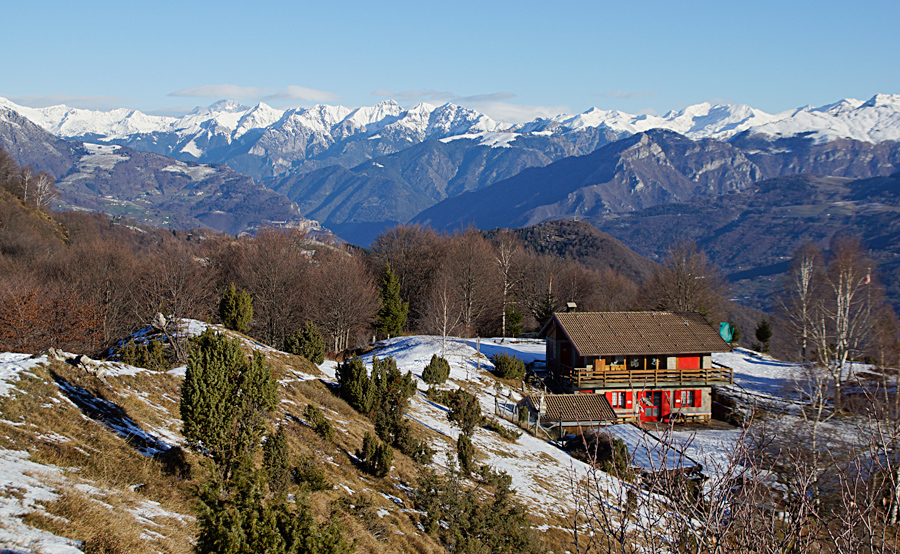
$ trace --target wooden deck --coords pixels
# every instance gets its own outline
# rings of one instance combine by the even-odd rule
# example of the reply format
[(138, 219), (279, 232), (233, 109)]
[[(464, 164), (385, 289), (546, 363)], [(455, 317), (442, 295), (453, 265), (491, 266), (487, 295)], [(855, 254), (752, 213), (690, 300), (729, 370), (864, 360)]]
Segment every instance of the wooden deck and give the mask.
[(561, 378), (569, 381), (577, 388), (591, 387), (598, 388), (625, 388), (662, 387), (693, 385), (733, 384), (733, 369), (722, 366), (705, 369), (639, 369), (635, 370), (619, 369), (598, 370), (594, 368), (574, 368), (557, 363), (552, 363), (551, 370)]

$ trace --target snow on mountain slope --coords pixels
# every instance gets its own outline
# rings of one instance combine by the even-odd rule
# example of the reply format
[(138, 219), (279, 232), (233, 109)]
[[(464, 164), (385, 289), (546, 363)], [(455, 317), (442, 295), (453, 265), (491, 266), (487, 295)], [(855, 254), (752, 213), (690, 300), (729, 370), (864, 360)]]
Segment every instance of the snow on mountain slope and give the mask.
[(281, 118), (283, 111), (271, 107), (263, 103), (260, 103), (255, 106), (244, 113), (239, 119), (234, 132), (234, 138), (237, 138), (252, 130), (265, 128), (275, 123)]
[(807, 107), (780, 114), (771, 122), (753, 129), (757, 132), (775, 136), (791, 136), (810, 132), (819, 143), (836, 139), (845, 138), (874, 143), (889, 140), (900, 140), (900, 95), (889, 95), (877, 94), (866, 102), (850, 99), (819, 108)]
[[(724, 140), (745, 131), (780, 137), (809, 134), (819, 141), (845, 138), (875, 143), (887, 140), (900, 140), (900, 95), (877, 94), (867, 101), (846, 99), (818, 108), (808, 107), (772, 114), (744, 105), (715, 105), (705, 102), (660, 116), (630, 114), (593, 108), (577, 115), (563, 114), (517, 126), (497, 121), (476, 111), (448, 103), (437, 107), (422, 102), (405, 110), (391, 99), (370, 107), (351, 108), (327, 105), (281, 110), (262, 104), (249, 108), (233, 101), (220, 101), (206, 108), (198, 108), (180, 118), (147, 115), (135, 110), (117, 109), (105, 112), (72, 108), (63, 105), (37, 109), (20, 106), (0, 97), (0, 105), (16, 111), (47, 130), (63, 138), (89, 137), (122, 141), (136, 136), (157, 133), (174, 133), (181, 145), (178, 149), (201, 157), (205, 151), (203, 146), (219, 136), (226, 145), (253, 130), (319, 137), (314, 141), (326, 146), (361, 133), (371, 136), (383, 131), (386, 137), (416, 142), (428, 139), (489, 132), (509, 132), (543, 134), (563, 133), (593, 128), (605, 128), (624, 136), (657, 128), (672, 130), (694, 139), (709, 138)], [(290, 140), (274, 140), (279, 144), (289, 144)]]
[[(571, 475), (585, 475), (590, 468), (551, 444), (525, 433), (515, 442), (504, 441), (491, 431), (478, 427), (472, 439), (483, 462), (509, 473), (520, 500), (529, 505), (535, 513), (547, 518), (559, 517), (575, 507), (575, 500), (568, 485)], [(522, 396), (516, 391), (506, 388), (497, 396), (494, 379), (488, 371), (493, 366), (486, 357), (501, 351), (527, 361), (544, 358), (545, 342), (483, 339), (478, 343), (473, 339), (458, 339), (449, 337), (444, 345), (445, 357), (450, 365), (449, 388), (463, 387), (476, 396), (481, 404), (482, 414), (493, 416), (495, 401), (515, 404)], [(437, 464), (445, 465), (448, 453), (455, 455), (455, 442), (460, 431), (447, 420), (447, 408), (431, 401), (422, 394), (429, 387), (421, 379), (422, 372), (433, 354), (442, 355), (442, 339), (436, 336), (410, 336), (382, 341), (376, 351), (362, 358), (369, 368), (375, 355), (380, 359), (392, 356), (401, 372), (413, 372), (420, 393), (411, 399), (408, 416), (415, 424), (436, 432), (446, 439), (438, 442), (429, 441), (429, 446), (437, 452), (434, 459)], [(335, 379), (335, 363), (327, 362), (319, 367), (330, 379)], [(511, 424), (499, 419), (502, 425), (515, 429)]]

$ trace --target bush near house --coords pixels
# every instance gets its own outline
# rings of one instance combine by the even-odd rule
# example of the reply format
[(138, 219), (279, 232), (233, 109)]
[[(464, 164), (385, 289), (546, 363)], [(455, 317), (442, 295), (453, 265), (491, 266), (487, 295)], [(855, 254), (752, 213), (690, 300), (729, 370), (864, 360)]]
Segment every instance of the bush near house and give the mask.
[(495, 367), (495, 373), (500, 377), (504, 379), (519, 380), (525, 378), (525, 367), (524, 362), (518, 359), (514, 356), (510, 356), (499, 352), (491, 357), (491, 361)]

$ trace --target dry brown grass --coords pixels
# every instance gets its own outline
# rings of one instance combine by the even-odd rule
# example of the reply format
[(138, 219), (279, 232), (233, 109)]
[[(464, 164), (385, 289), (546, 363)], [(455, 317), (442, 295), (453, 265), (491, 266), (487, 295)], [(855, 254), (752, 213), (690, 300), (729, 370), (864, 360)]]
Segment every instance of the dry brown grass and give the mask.
[[(70, 483), (86, 483), (102, 492), (102, 496), (69, 487), (62, 491), (58, 501), (44, 504), (45, 513), (27, 515), (26, 522), (59, 535), (83, 541), (91, 552), (163, 552), (177, 554), (190, 552), (190, 539), (196, 531), (195, 523), (155, 516), (152, 524), (133, 517), (132, 511), (146, 501), (158, 502), (161, 509), (178, 514), (194, 514), (193, 481), (181, 481), (166, 473), (160, 462), (141, 455), (130, 444), (102, 424), (88, 418), (59, 391), (53, 376), (91, 392), (95, 396), (114, 403), (147, 432), (157, 428), (180, 432), (178, 410), (181, 380), (165, 373), (143, 372), (133, 376), (99, 378), (62, 362), (30, 371), (37, 377), (23, 376), (16, 386), (21, 392), (0, 400), (0, 417), (17, 425), (0, 423), (0, 447), (29, 450), (33, 461), (65, 468)], [(277, 379), (282, 383), (277, 422), (286, 428), (290, 450), (295, 462), (302, 456), (312, 457), (335, 488), (306, 494), (294, 483), (289, 492), (307, 500), (318, 521), (336, 520), (344, 526), (347, 536), (357, 541), (356, 552), (378, 554), (393, 552), (437, 553), (445, 551), (435, 540), (418, 529), (410, 500), (402, 488), (416, 486), (421, 467), (395, 449), (393, 468), (388, 477), (377, 479), (359, 471), (350, 456), (361, 446), (364, 433), (373, 431), (373, 423), (350, 407), (319, 380), (300, 381), (292, 370), (315, 376), (319, 370), (300, 356), (278, 354), (268, 357)], [(319, 407), (336, 428), (335, 441), (327, 441), (302, 422), (307, 403)], [(552, 529), (544, 534), (547, 547), (561, 553), (567, 538)], [(418, 426), (415, 432), (432, 443), (449, 438)], [(187, 454), (197, 479), (207, 476), (195, 455)], [(384, 495), (402, 498), (401, 506)], [(565, 525), (564, 520), (547, 524)], [(15, 496), (15, 489), (4, 492)]]
[[(0, 447), (29, 451), (32, 462), (61, 467), (71, 486), (63, 489), (57, 501), (44, 504), (45, 514), (36, 513), (26, 517), (26, 523), (62, 536), (85, 542), (85, 552), (189, 552), (188, 538), (194, 533), (194, 525), (176, 520), (160, 520), (150, 524), (129, 515), (127, 508), (146, 502), (158, 503), (160, 509), (178, 514), (192, 514), (190, 483), (177, 480), (164, 472), (159, 462), (141, 455), (127, 442), (102, 424), (88, 418), (62, 394), (52, 375), (91, 391), (97, 396), (118, 404), (126, 397), (115, 390), (116, 383), (109, 384), (62, 363), (55, 363), (48, 367), (39, 367), (30, 371), (33, 377), (24, 374), (16, 385), (17, 391), (0, 402), (2, 418), (17, 425), (4, 424)], [(95, 498), (74, 488), (74, 484), (84, 484), (103, 492), (103, 496)], [(140, 539), (141, 534), (149, 531), (165, 535), (165, 539)], [(52, 488), (59, 488), (55, 483), (47, 483)], [(130, 412), (134, 420), (141, 421)]]
[(161, 552), (179, 554), (191, 552), (189, 538), (193, 532), (193, 525), (181, 523), (177, 519), (161, 517), (152, 518), (154, 525), (140, 525), (131, 510), (143, 507), (139, 500), (123, 498), (122, 494), (114, 491), (92, 494), (69, 488), (61, 491), (57, 501), (44, 503), (45, 513), (31, 513), (23, 519), (25, 523), (83, 543), (82, 549), (87, 553), (117, 554)]

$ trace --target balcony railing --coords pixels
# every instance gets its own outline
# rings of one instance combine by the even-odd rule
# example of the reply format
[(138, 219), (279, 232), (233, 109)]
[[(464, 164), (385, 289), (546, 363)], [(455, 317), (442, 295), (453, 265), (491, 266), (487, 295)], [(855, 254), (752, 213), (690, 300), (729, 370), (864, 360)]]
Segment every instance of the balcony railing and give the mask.
[(669, 386), (726, 384), (733, 383), (733, 369), (716, 364), (717, 367), (702, 369), (638, 369), (634, 370), (620, 369), (598, 370), (594, 368), (575, 368), (556, 362), (550, 362), (549, 366), (560, 378), (570, 381), (576, 388), (589, 387), (611, 388), (616, 387), (628, 388)]

